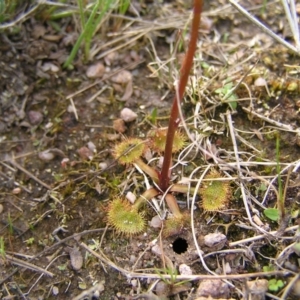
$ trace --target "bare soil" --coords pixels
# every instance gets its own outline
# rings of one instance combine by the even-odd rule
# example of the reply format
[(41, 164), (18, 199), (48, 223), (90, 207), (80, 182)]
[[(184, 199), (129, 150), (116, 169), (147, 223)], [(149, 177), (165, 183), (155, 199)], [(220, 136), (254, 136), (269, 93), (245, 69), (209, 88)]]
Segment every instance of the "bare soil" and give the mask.
[[(138, 195), (145, 190), (144, 176), (132, 168), (119, 165), (112, 156), (112, 148), (125, 137), (145, 137), (153, 125), (166, 126), (173, 93), (173, 83), (189, 38), (183, 34), (184, 46), (176, 56), (173, 50), (190, 14), (189, 7), (179, 2), (161, 3), (139, 3), (141, 15), (138, 22), (123, 32), (125, 38), (118, 43), (119, 51), (105, 45), (119, 35), (115, 20), (106, 23), (107, 28), (94, 39), (93, 49), (103, 47), (89, 62), (85, 62), (83, 52), (78, 54), (71, 70), (62, 67), (78, 35), (73, 17), (52, 21), (33, 17), (11, 29), (2, 32), (0, 38), (0, 174), (1, 181), (0, 214), (0, 293), (0, 299), (195, 299), (202, 295), (198, 288), (203, 278), (186, 281), (181, 280), (186, 274), (179, 271), (179, 266), (184, 264), (190, 267), (193, 275), (210, 275), (199, 258), (197, 247), (189, 225), (176, 236), (162, 238), (159, 229), (148, 226), (146, 232), (129, 237), (117, 233), (106, 225), (106, 206), (115, 195), (125, 195), (129, 190)], [(189, 87), (183, 110), (191, 131), (205, 133), (205, 147), (227, 162), (234, 161), (234, 150), (226, 117), (230, 110), (237, 135), (241, 161), (250, 163), (242, 166), (253, 178), (245, 181), (251, 216), (260, 218), (262, 230), (279, 232), (278, 237), (269, 235), (236, 245), (230, 243), (261, 235), (260, 231), (251, 225), (242, 200), (241, 190), (235, 169), (229, 167), (221, 169), (235, 178), (232, 182), (232, 199), (226, 210), (210, 213), (204, 212), (199, 198), (194, 209), (195, 234), (207, 267), (215, 273), (238, 276), (227, 280), (232, 285), (210, 297), (242, 299), (241, 290), (246, 300), (247, 281), (257, 279), (270, 279), (283, 280), (285, 289), (300, 270), (299, 257), (290, 246), (297, 241), (296, 230), (299, 223), (299, 183), (298, 166), (300, 140), (299, 131), (299, 58), (275, 42), (222, 1), (211, 1), (210, 5), (206, 4), (205, 14), (193, 76), (195, 90)], [(276, 193), (272, 188), (266, 192), (269, 183), (278, 190), (276, 163), (280, 159), (283, 185), (286, 189), (285, 206), (288, 212), (288, 221), (279, 223), (266, 218), (263, 213), (264, 207), (276, 207)], [(207, 165), (219, 166), (201, 152), (193, 150), (190, 161), (174, 170), (174, 180), (187, 177), (196, 169), (195, 178), (199, 178)], [(254, 13), (277, 33), (290, 40), (290, 33), (285, 31), (285, 16), (276, 3), (264, 12), (255, 8)], [(234, 91), (237, 108), (220, 102), (221, 95), (217, 90), (223, 87), (226, 80), (239, 87)], [(129, 108), (138, 115), (135, 120), (127, 123), (125, 133), (112, 125), (124, 107)], [(132, 37), (127, 32), (145, 28), (149, 20), (158, 26), (126, 46), (121, 46)], [(227, 240), (208, 247), (203, 240), (208, 233), (223, 233)], [(244, 274), (263, 272), (265, 267), (271, 265), (282, 274), (270, 276), (237, 277)], [(99, 62), (106, 69), (100, 78), (87, 77), (87, 70)], [(125, 69), (132, 75), (132, 91), (127, 84), (113, 79)], [(266, 299), (280, 299), (283, 290), (267, 292)], [(297, 291), (291, 286), (286, 299), (298, 299)], [(146, 216), (149, 223), (156, 213), (150, 206)], [(186, 195), (178, 195), (180, 203), (186, 211)], [(276, 136), (280, 135), (280, 158), (276, 150)], [(197, 113), (199, 117), (196, 130), (190, 123)], [(159, 61), (167, 63), (156, 74), (153, 70), (158, 68)], [(258, 116), (263, 116), (277, 122), (272, 124)], [(159, 246), (163, 254), (155, 253), (155, 245)], [(266, 85), (258, 83), (258, 78), (265, 80)], [(130, 20), (123, 20), (122, 26), (129, 24)], [(156, 123), (151, 122), (157, 110)], [(171, 275), (170, 279), (161, 279), (164, 275)], [(280, 128), (279, 123), (292, 129)]]

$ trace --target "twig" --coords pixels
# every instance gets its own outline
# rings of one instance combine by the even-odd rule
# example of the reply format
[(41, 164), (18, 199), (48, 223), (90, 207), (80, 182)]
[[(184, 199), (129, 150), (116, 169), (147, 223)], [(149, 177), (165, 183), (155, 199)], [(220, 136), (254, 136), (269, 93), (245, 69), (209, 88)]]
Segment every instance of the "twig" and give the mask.
[(248, 113), (253, 115), (275, 126), (279, 127), (279, 129), (285, 130), (290, 132), (294, 132), (300, 134), (299, 128), (298, 130), (296, 130), (290, 125), (287, 125), (277, 121), (271, 119), (256, 112), (251, 109), (245, 108), (247, 107), (242, 107), (242, 109)]
[(287, 18), (292, 32), (298, 53), (300, 52), (300, 43), (299, 32), (296, 8), (295, 3), (296, 0), (289, 0), (291, 1), (285, 0), (281, 0), (282, 4), (284, 8), (285, 12)]
[[(231, 115), (232, 114), (228, 111), (226, 115), (227, 119), (227, 123), (229, 127), (229, 130), (231, 138), (233, 145), (234, 152), (236, 160), (236, 163), (238, 175), (241, 178), (243, 175), (241, 169), (239, 156), (238, 151), (238, 149), (235, 137), (235, 131), (233, 127)], [(256, 228), (261, 232), (267, 233), (267, 232), (257, 225), (253, 220), (249, 207), (245, 190), (245, 187), (241, 179), (240, 179), (239, 186), (241, 190), (242, 196), (243, 201), (247, 216), (251, 225)]]
[(51, 187), (39, 179), (30, 172), (17, 163), (15, 160), (11, 159), (9, 162), (15, 167), (26, 174), (28, 176), (44, 187), (49, 190), (51, 190)]
[(236, 2), (236, 0), (229, 0), (230, 3), (241, 13), (252, 22), (258, 26), (260, 28), (266, 33), (273, 38), (278, 42), (283, 45), (290, 50), (299, 55), (300, 53), (298, 49), (286, 41), (276, 34), (262, 23), (257, 19), (253, 16), (245, 9)]
[(93, 298), (93, 294), (98, 291), (98, 292), (102, 292), (104, 289), (104, 285), (102, 280), (101, 282), (100, 282), (88, 289), (82, 292), (78, 295), (75, 297), (71, 299), (73, 300), (90, 299), (96, 298), (94, 296)]
[(5, 254), (5, 259), (6, 259), (13, 264), (28, 269), (41, 273), (48, 276), (53, 277), (54, 275), (53, 273), (39, 267), (35, 265), (25, 261), (19, 259), (9, 255), (10, 254)]
[[(276, 239), (276, 235), (278, 231), (272, 231), (265, 234), (259, 235), (249, 238), (248, 238), (241, 240), (229, 243), (229, 247), (233, 247), (238, 245), (247, 243), (255, 241), (261, 239), (265, 238), (271, 235), (275, 237)], [(299, 227), (299, 225), (295, 225), (288, 228), (286, 228), (284, 232), (288, 232), (293, 230), (297, 230)]]

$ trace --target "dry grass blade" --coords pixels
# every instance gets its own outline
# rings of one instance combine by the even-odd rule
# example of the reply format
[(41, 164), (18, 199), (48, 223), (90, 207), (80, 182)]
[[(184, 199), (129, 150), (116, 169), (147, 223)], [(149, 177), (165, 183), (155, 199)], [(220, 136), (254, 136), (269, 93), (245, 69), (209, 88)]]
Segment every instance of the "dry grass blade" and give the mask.
[[(274, 237), (276, 236), (277, 232), (278, 231), (272, 231), (262, 235), (257, 235), (253, 237), (237, 241), (229, 243), (230, 247), (234, 247), (239, 245), (251, 242), (265, 238), (266, 238), (270, 235)], [(298, 229), (298, 225), (294, 226), (292, 226), (288, 228), (285, 229), (285, 232), (294, 231), (296, 231)]]
[(38, 183), (44, 187), (49, 190), (51, 190), (51, 187), (47, 184), (38, 178), (30, 172), (24, 168), (14, 160), (12, 158), (10, 161), (11, 164), (22, 172), (24, 173)]
[[(295, 33), (297, 34), (293, 36), (296, 40), (297, 47), (295, 47), (291, 44), (287, 42), (278, 35), (275, 33), (253, 16), (245, 9), (240, 5), (238, 4), (236, 0), (229, 0), (229, 1), (235, 8), (252, 22), (256, 25), (263, 31), (273, 38), (278, 42), (283, 45), (290, 50), (299, 55), (300, 54), (299, 49), (299, 33)], [(290, 22), (290, 26), (293, 28), (297, 27), (297, 26), (294, 20), (290, 18), (289, 19), (290, 13), (287, 13), (288, 19)], [(287, 0), (285, 0), (282, 2), (286, 4), (285, 6), (284, 4), (285, 8), (287, 4)], [(289, 8), (285, 10), (289, 12)], [(295, 14), (293, 12), (293, 18)], [(294, 0), (290, 1), (293, 2)]]
[(32, 270), (36, 272), (41, 273), (50, 277), (53, 277), (54, 275), (53, 273), (48, 271), (48, 270), (41, 268), (33, 264), (19, 259), (12, 256), (6, 253), (5, 258), (6, 259), (13, 264), (19, 266), (23, 268)]

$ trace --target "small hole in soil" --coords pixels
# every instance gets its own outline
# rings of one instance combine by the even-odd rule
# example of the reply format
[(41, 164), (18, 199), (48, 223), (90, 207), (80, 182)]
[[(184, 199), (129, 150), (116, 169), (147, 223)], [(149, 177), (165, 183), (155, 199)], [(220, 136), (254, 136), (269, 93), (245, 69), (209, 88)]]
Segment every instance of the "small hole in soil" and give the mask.
[(188, 245), (187, 241), (185, 239), (178, 237), (180, 238), (178, 238), (174, 241), (172, 245), (173, 249), (174, 252), (178, 254), (181, 254), (187, 251)]

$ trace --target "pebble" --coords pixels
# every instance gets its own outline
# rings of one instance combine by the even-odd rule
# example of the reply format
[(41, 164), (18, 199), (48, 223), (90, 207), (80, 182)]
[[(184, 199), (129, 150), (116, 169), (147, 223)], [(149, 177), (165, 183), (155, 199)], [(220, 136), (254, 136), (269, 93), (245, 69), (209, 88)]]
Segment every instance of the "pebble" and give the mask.
[(201, 281), (199, 286), (196, 292), (196, 296), (201, 297), (201, 296), (215, 298), (226, 298), (230, 295), (230, 290), (228, 284), (219, 279), (215, 279), (213, 280), (209, 279), (205, 279)]
[(138, 285), (138, 281), (136, 279), (132, 279), (134, 280), (131, 280), (131, 283), (132, 287), (136, 288)]
[(86, 72), (86, 76), (89, 78), (101, 78), (105, 72), (105, 66), (101, 63), (99, 62), (93, 65), (89, 66)]
[(113, 126), (114, 130), (115, 130), (120, 133), (124, 133), (126, 131), (126, 127), (124, 122), (125, 121), (121, 119), (117, 119), (113, 121)]
[(179, 266), (179, 272), (181, 275), (185, 275), (190, 276), (188, 275), (193, 275), (192, 269), (187, 265), (186, 264), (182, 264), (180, 265)]
[(75, 270), (80, 270), (82, 268), (83, 264), (83, 257), (81, 253), (78, 248), (74, 247), (75, 248), (68, 248), (67, 251), (69, 252), (71, 263), (72, 268)]
[(134, 204), (135, 200), (136, 200), (136, 196), (131, 192), (129, 191), (126, 195), (126, 199), (133, 204)]
[(259, 77), (255, 80), (254, 85), (258, 87), (263, 87), (267, 85), (267, 83), (265, 79), (261, 77)]
[(17, 187), (13, 189), (12, 192), (14, 195), (17, 195), (21, 193), (21, 188)]
[(4, 209), (2, 204), (0, 204), (0, 215), (2, 213)]
[(124, 110), (123, 108), (120, 114), (121, 119), (125, 121), (123, 122), (131, 122), (135, 120), (136, 120), (137, 116), (137, 114), (135, 112), (128, 108), (124, 108)]
[(59, 294), (59, 290), (57, 286), (53, 286), (52, 290), (52, 294), (55, 296), (57, 296)]
[(93, 156), (93, 152), (88, 148), (84, 146), (84, 147), (79, 148), (77, 151), (77, 152), (81, 158), (81, 159), (85, 160), (90, 159), (88, 160), (92, 160)]
[(48, 63), (50, 62), (43, 64), (41, 68), (44, 72), (51, 71), (49, 72), (57, 73), (59, 71), (59, 67), (52, 63)]
[(224, 234), (220, 233), (211, 233), (204, 236), (204, 242), (206, 246), (211, 247), (212, 247), (220, 243), (225, 243), (226, 241), (226, 236)]
[(105, 282), (104, 281), (100, 281), (99, 283), (94, 286), (95, 291), (92, 298), (92, 299), (96, 298), (94, 299), (100, 299), (100, 295), (102, 291), (103, 292), (105, 290), (104, 285)]
[(156, 286), (155, 289), (155, 291), (158, 296), (163, 297), (164, 295), (164, 299), (165, 298), (167, 294), (168, 296), (169, 288), (168, 284), (162, 281), (159, 281)]
[(137, 261), (137, 257), (135, 255), (131, 254), (130, 256), (130, 260), (129, 261), (133, 264)]
[(50, 161), (54, 159), (55, 155), (51, 152), (48, 151), (50, 150), (47, 150), (40, 152), (38, 155), (39, 158), (44, 161)]
[(111, 66), (116, 60), (117, 62), (117, 60), (119, 56), (117, 52), (111, 52), (104, 57), (104, 62), (105, 60), (106, 65)]
[(230, 265), (227, 261), (224, 266), (224, 272), (225, 274), (229, 274), (233, 271), (232, 270)]
[(90, 150), (95, 153), (97, 151), (96, 148), (95, 144), (91, 141), (90, 140), (87, 144), (87, 145), (89, 149)]
[(119, 72), (110, 79), (115, 83), (122, 84), (127, 83), (132, 80), (132, 75), (129, 71), (125, 70), (122, 70)]
[(100, 164), (99, 162), (99, 167), (101, 170), (105, 170), (108, 166), (109, 165), (105, 162), (101, 162)]
[[(265, 294), (268, 290), (268, 285), (269, 287), (268, 280), (264, 279), (257, 279), (250, 281), (246, 282), (247, 287), (250, 294), (252, 294), (256, 295), (255, 299), (265, 299)], [(259, 296), (261, 297), (258, 297)]]
[(39, 125), (43, 120), (43, 115), (42, 113), (38, 111), (30, 110), (27, 115), (28, 115), (28, 118), (31, 125)]
[(152, 247), (151, 250), (153, 253), (159, 256), (163, 255), (162, 254), (162, 251), (159, 245), (156, 245)]
[(150, 222), (150, 226), (154, 228), (161, 228), (162, 226), (163, 220), (162, 222), (161, 218), (157, 215), (153, 217)]

